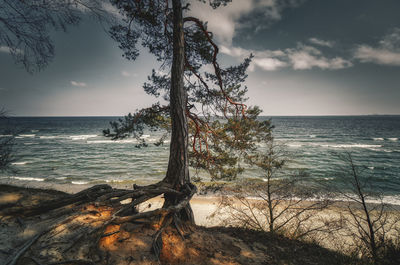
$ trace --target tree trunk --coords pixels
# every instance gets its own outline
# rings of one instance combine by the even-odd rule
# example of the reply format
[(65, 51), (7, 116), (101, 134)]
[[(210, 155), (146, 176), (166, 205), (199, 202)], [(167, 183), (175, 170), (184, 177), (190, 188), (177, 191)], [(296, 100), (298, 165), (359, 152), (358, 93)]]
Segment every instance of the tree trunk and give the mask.
[[(172, 126), (172, 131), (170, 149), (170, 153), (167, 174), (163, 181), (173, 185), (174, 189), (181, 190), (186, 184), (190, 184), (188, 156), (188, 123), (186, 113), (187, 96), (184, 87), (184, 63), (185, 59), (184, 46), (183, 20), (181, 0), (172, 0), (173, 10), (173, 59), (171, 73), (170, 106), (170, 111)], [(167, 195), (166, 193), (164, 207), (168, 207), (169, 205), (176, 204), (179, 199), (174, 195)], [(193, 215), (189, 205), (181, 218), (193, 222)]]

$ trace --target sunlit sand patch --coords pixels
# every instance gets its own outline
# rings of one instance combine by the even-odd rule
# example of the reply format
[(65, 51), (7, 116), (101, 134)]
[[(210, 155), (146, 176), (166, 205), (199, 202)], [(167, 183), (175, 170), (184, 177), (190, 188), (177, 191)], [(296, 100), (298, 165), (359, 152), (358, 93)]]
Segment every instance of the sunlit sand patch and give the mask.
[(210, 259), (210, 264), (217, 265), (237, 265), (240, 264), (235, 262), (222, 260), (221, 261), (220, 257), (218, 257)]
[(186, 249), (185, 244), (180, 236), (173, 233), (165, 233), (163, 236), (163, 245), (160, 257), (160, 260), (165, 264), (181, 264), (185, 262), (186, 256)]
[(0, 204), (5, 204), (14, 203), (18, 201), (23, 196), (20, 194), (14, 193), (10, 193), (8, 194), (4, 194), (0, 195)]
[(241, 250), (240, 255), (241, 255), (248, 258), (256, 258), (254, 254), (254, 253), (251, 252), (246, 250)]
[(119, 234), (120, 229), (120, 225), (110, 225), (108, 226), (107, 226), (103, 234), (107, 236), (105, 236), (101, 239), (99, 243), (101, 248), (102, 248), (109, 251), (113, 251), (118, 250), (118, 245), (117, 245), (119, 237), (118, 232)]

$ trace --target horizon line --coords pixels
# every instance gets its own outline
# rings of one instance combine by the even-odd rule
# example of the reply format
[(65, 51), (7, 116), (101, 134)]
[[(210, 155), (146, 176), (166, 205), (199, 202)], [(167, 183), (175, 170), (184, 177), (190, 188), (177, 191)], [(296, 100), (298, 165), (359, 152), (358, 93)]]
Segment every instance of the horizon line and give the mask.
[[(364, 116), (400, 116), (400, 114), (288, 114), (284, 115), (280, 114), (277, 114), (273, 115), (258, 115), (261, 117), (339, 117)], [(77, 117), (75, 118), (84, 117), (123, 117), (127, 115), (50, 115), (46, 116), (42, 115), (9, 115), (8, 118), (46, 118), (70, 118)]]

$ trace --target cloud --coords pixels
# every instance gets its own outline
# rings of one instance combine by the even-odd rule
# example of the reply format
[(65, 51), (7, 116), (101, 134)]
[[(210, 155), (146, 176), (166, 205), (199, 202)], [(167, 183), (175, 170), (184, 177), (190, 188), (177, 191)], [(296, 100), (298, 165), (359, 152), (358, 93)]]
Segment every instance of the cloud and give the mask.
[(117, 8), (108, 1), (101, 1), (85, 0), (81, 0), (79, 1), (75, 1), (73, 8), (80, 12), (95, 16), (103, 21), (111, 22), (122, 22), (122, 21), (125, 17), (119, 12), (118, 8)]
[[(208, 5), (196, 0), (191, 0), (191, 10), (188, 15), (193, 15), (204, 21), (208, 21), (208, 29), (214, 33), (214, 35), (219, 43), (230, 44), (238, 28), (248, 28), (257, 31), (268, 26), (273, 22), (275, 22), (281, 19), (281, 14), (284, 9), (290, 7), (295, 7), (305, 1), (303, 0), (234, 0), (226, 6), (218, 8), (214, 10)], [(255, 17), (254, 12), (263, 19), (262, 24), (258, 19), (256, 25), (253, 24), (254, 22), (251, 18)]]
[(266, 71), (273, 71), (287, 66), (287, 63), (278, 59), (274, 58), (254, 58), (252, 62), (254, 65)]
[(250, 71), (254, 71), (257, 67), (265, 71), (273, 71), (281, 69), (281, 68), (290, 67), (296, 70), (306, 70), (314, 68), (333, 70), (351, 67), (353, 65), (351, 61), (338, 57), (329, 58), (323, 55), (323, 53), (317, 48), (299, 43), (296, 48), (291, 48), (283, 50), (267, 50), (261, 51), (247, 50), (242, 48), (234, 47), (221, 46), (221, 53), (240, 59), (242, 59), (248, 56), (252, 53), (254, 58), (249, 68)]
[(239, 58), (248, 56), (251, 52), (249, 50), (238, 47), (228, 47), (224, 45), (221, 45), (219, 50), (221, 54), (222, 53), (233, 57), (239, 57)]
[(303, 70), (315, 68), (335, 70), (340, 69), (351, 67), (353, 65), (351, 62), (340, 57), (328, 58), (322, 55), (321, 51), (314, 47), (299, 44), (297, 48), (293, 49), (287, 49), (287, 55), (294, 70)]
[(278, 21), (282, 19), (282, 13), (285, 9), (290, 8), (295, 8), (299, 6), (307, 0), (252, 0), (253, 5), (253, 9), (249, 12), (243, 15), (240, 20), (240, 23), (238, 23), (238, 27), (246, 31), (251, 31), (256, 33), (261, 30), (268, 28), (273, 24)]
[(328, 47), (332, 48), (334, 46), (334, 42), (332, 41), (327, 41), (316, 38), (311, 38), (310, 37), (309, 42), (316, 45)]
[(400, 66), (400, 28), (395, 28), (392, 32), (385, 36), (379, 43), (378, 47), (372, 47), (368, 45), (362, 45), (358, 46), (354, 53), (354, 57), (362, 62), (367, 63), (374, 63), (384, 65)]
[(270, 51), (272, 50), (259, 51), (249, 50), (238, 47), (228, 47), (221, 44), (220, 51), (221, 53), (240, 59), (247, 57), (253, 53), (254, 57), (249, 67), (249, 71), (254, 71), (257, 67), (263, 70), (268, 71), (274, 71), (287, 66), (287, 63), (283, 61), (280, 57), (284, 57), (285, 53), (280, 50)]
[(7, 46), (0, 46), (0, 52), (7, 53), (12, 54), (10, 53), (19, 54), (23, 54), (23, 51), (20, 49), (13, 49)]
[(197, 17), (203, 21), (208, 23), (208, 29), (213, 32), (217, 40), (222, 43), (231, 43), (233, 37), (235, 32), (236, 22), (241, 16), (249, 12), (253, 9), (253, 0), (245, 0), (247, 1), (239, 0), (234, 0), (225, 7), (221, 7), (217, 9), (213, 10), (209, 5), (200, 3), (199, 1), (191, 1), (191, 10), (189, 14)]
[[(235, 34), (238, 29), (250, 29), (256, 32), (261, 29), (268, 27), (273, 23), (282, 19), (282, 13), (284, 9), (297, 7), (307, 0), (234, 0), (225, 7), (223, 7), (213, 10), (207, 5), (202, 4), (197, 1), (192, 1), (190, 15), (195, 15), (204, 21), (208, 21), (208, 29), (213, 32), (220, 45), (220, 53), (242, 59), (249, 56), (251, 52), (255, 56), (249, 68), (250, 72), (258, 68), (265, 71), (274, 71), (286, 67), (290, 67), (296, 70), (303, 70), (315, 68), (335, 70), (353, 66), (351, 61), (338, 57), (329, 58), (323, 55), (320, 50), (314, 47), (301, 44), (294, 48), (283, 50), (273, 50), (255, 51), (232, 46), (232, 40)], [(319, 39), (314, 37), (307, 40), (313, 45), (331, 48), (334, 46), (334, 42)], [(262, 24), (258, 18), (255, 25), (255, 17), (262, 18)]]
[(5, 46), (0, 46), (0, 52), (6, 53), (10, 53), (11, 52), (9, 47)]
[(70, 81), (71, 85), (78, 87), (85, 87), (88, 85), (86, 83), (82, 82), (71, 81), (71, 83)]
[(357, 49), (355, 53), (355, 58), (360, 60), (360, 61), (365, 63), (368, 62), (379, 64), (386, 65), (400, 66), (400, 51), (391, 51), (386, 49), (378, 48), (373, 48), (369, 46), (365, 45), (360, 45)]

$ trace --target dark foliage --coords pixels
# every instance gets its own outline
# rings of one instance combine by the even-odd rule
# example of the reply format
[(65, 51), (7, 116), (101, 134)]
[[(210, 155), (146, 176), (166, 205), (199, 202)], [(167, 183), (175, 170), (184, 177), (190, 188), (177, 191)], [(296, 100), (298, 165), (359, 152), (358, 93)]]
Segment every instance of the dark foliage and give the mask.
[(112, 21), (114, 16), (102, 7), (106, 0), (26, 0), (0, 0), (0, 46), (11, 54), (16, 63), (21, 65), (30, 73), (40, 70), (47, 66), (54, 56), (55, 52), (54, 44), (50, 36), (51, 31), (56, 30), (66, 31), (69, 25), (77, 25), (81, 20), (82, 14), (86, 13), (102, 21)]
[[(188, 119), (190, 148), (189, 153), (191, 166), (208, 171), (213, 179), (233, 179), (244, 170), (240, 165), (246, 152), (255, 148), (255, 142), (261, 134), (269, 133), (271, 126), (269, 121), (258, 122), (257, 117), (262, 111), (256, 107), (249, 107), (245, 106), (247, 88), (243, 84), (247, 77), (246, 71), (251, 61), (252, 55), (237, 66), (222, 68), (218, 63), (218, 47), (214, 41), (212, 33), (208, 31), (207, 24), (194, 17), (183, 17), (184, 45), (184, 88), (186, 95), (186, 115)], [(136, 44), (140, 44), (156, 57), (161, 64), (160, 70), (168, 69), (172, 66), (173, 50), (173, 11), (168, 1), (132, 1), (114, 0), (113, 3), (126, 18), (124, 24), (111, 28), (111, 34), (118, 43), (127, 59), (136, 59), (138, 50)], [(139, 146), (146, 146), (145, 141), (140, 137), (146, 129), (155, 130), (157, 127), (165, 132), (156, 144), (161, 144), (171, 130), (170, 99), (171, 79), (170, 75), (154, 69), (144, 85), (144, 89), (148, 94), (167, 102), (165, 107), (158, 103), (149, 108), (139, 110), (133, 114), (129, 114), (125, 118), (111, 124), (112, 130), (105, 130), (104, 135), (116, 139), (131, 136), (138, 138), (140, 142)], [(214, 8), (227, 4), (231, 1), (207, 1)], [(190, 4), (182, 7), (184, 13), (190, 10)]]

